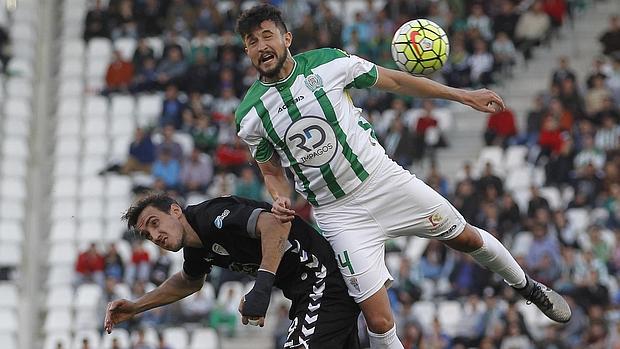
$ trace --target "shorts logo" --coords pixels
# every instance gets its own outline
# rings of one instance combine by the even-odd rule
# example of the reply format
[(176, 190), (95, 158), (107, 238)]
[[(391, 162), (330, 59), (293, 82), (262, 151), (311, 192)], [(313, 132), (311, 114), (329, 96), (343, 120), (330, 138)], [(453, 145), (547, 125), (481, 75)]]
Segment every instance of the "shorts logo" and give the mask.
[(216, 243), (215, 242), (212, 246), (212, 251), (220, 255), (229, 255), (228, 251), (222, 246)]
[(349, 283), (359, 292), (361, 292), (360, 289), (359, 283), (356, 277), (350, 277), (349, 279)]
[(218, 215), (214, 221), (214, 225), (219, 229), (221, 229), (223, 225), (223, 221), (230, 213), (231, 212), (227, 209), (225, 209), (219, 216)]
[(429, 220), (432, 226), (435, 227), (440, 224), (443, 220), (444, 218), (439, 213), (435, 213), (427, 218), (429, 219)]
[(304, 82), (306, 86), (310, 91), (314, 93), (317, 90), (323, 87), (323, 82), (321, 77), (317, 74), (311, 74), (306, 77)]
[(330, 162), (336, 154), (338, 149), (335, 133), (331, 126), (325, 119), (313, 116), (306, 116), (299, 119), (290, 125), (285, 134), (286, 145), (298, 164), (309, 167), (320, 167)]

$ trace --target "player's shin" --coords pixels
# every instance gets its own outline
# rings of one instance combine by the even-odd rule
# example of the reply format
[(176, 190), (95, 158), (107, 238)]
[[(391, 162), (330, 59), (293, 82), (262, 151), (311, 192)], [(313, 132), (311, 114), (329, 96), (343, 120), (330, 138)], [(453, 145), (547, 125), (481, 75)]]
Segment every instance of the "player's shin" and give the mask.
[(525, 273), (521, 267), (506, 248), (493, 236), (489, 233), (482, 229), (475, 228), (479, 233), (482, 239), (483, 243), (482, 247), (474, 251), (469, 253), (478, 263), (503, 277), (506, 283), (517, 288), (525, 286), (527, 281)]
[(396, 332), (396, 323), (388, 332), (380, 334), (373, 333), (372, 331), (368, 330), (370, 347), (372, 349), (404, 349), (403, 345), (398, 338)]

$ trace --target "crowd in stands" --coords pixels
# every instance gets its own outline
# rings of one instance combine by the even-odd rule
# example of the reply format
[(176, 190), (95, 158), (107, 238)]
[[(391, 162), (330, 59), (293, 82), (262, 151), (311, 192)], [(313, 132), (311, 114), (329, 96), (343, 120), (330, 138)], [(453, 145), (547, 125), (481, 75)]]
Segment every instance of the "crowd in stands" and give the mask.
[[(388, 254), (401, 256), (392, 273), (396, 279), (390, 294), (404, 348), (578, 348), (606, 348), (620, 344), (620, 295), (617, 276), (620, 264), (620, 158), (619, 149), (620, 83), (620, 19), (612, 17), (609, 30), (601, 35), (604, 56), (595, 58), (592, 71), (585, 81), (578, 81), (568, 58), (562, 57), (546, 89), (536, 96), (524, 130), (518, 130), (515, 114), (510, 110), (491, 115), (484, 136), (487, 145), (511, 146), (528, 145), (528, 163), (545, 169), (546, 185), (568, 194), (555, 209), (534, 185), (525, 207), (518, 204), (499, 170), (488, 164), (479, 176), (467, 164), (459, 181), (453, 185), (433, 166), (422, 178), (453, 203), (468, 221), (492, 233), (508, 246), (533, 277), (565, 293), (573, 309), (573, 320), (567, 326), (549, 325), (542, 329), (529, 328), (512, 292), (503, 282), (473, 262), (467, 255), (455, 253), (432, 241), (419, 260), (409, 260), (395, 244)], [(230, 1), (231, 7), (221, 13), (216, 0), (110, 0), (108, 4), (96, 0), (85, 19), (84, 40), (133, 38), (138, 42), (132, 58), (115, 51), (105, 77), (105, 88), (98, 92), (104, 95), (158, 93), (163, 95), (159, 123), (137, 127), (125, 161), (103, 169), (129, 175), (147, 173), (149, 179), (139, 181), (134, 190), (156, 189), (169, 192), (184, 202), (232, 194), (259, 200), (269, 199), (245, 145), (237, 139), (233, 113), (244, 93), (258, 75), (243, 54), (243, 45), (233, 30), (244, 1)], [(435, 78), (457, 87), (482, 87), (510, 77), (517, 61), (531, 59), (536, 47), (552, 40), (565, 20), (578, 9), (580, 2), (559, 0), (435, 1), (391, 1), (381, 9), (371, 1), (348, 22), (324, 1), (273, 0), (283, 11), (295, 38), (291, 50), (293, 54), (317, 47), (338, 47), (387, 67), (395, 67), (388, 48), (394, 31), (409, 18), (427, 17), (449, 31), (451, 51), (447, 65)], [(405, 168), (426, 157), (433, 159), (436, 149), (448, 146), (441, 121), (451, 117), (442, 101), (402, 99), (374, 91), (353, 91), (352, 98), (363, 110), (389, 155)], [(80, 254), (76, 267), (77, 283), (94, 282), (102, 286), (105, 302), (117, 298), (119, 285), (129, 288), (131, 299), (138, 297), (174, 272), (165, 250), (152, 257), (143, 247), (142, 242), (129, 232), (124, 237), (131, 246), (129, 258), (121, 256), (113, 243), (101, 251), (94, 244)], [(203, 299), (202, 293), (183, 302), (149, 312), (123, 327), (141, 334), (141, 328), (193, 323), (218, 327), (224, 335), (236, 335), (238, 299)], [(463, 320), (457, 330), (446, 330), (439, 318), (423, 324), (413, 310), (417, 301), (459, 300), (463, 305)], [(566, 212), (574, 208), (597, 212), (597, 218), (582, 231)], [(277, 307), (275, 341), (281, 345), (289, 324), (285, 308)], [(223, 281), (239, 279), (239, 275), (218, 269), (210, 278), (216, 292)], [(294, 203), (297, 213), (311, 221), (311, 207), (298, 196)], [(164, 39), (162, 52), (149, 45), (151, 36)], [(147, 349), (140, 336), (133, 348)]]

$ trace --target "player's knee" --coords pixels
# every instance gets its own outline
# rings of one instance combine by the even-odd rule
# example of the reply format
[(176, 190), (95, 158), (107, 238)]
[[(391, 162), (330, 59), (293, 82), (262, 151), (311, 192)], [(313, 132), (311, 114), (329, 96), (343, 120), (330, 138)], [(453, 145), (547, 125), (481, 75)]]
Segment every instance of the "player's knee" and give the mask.
[(393, 318), (385, 316), (376, 316), (366, 320), (367, 326), (370, 331), (377, 334), (382, 334), (387, 332), (394, 327), (394, 322)]

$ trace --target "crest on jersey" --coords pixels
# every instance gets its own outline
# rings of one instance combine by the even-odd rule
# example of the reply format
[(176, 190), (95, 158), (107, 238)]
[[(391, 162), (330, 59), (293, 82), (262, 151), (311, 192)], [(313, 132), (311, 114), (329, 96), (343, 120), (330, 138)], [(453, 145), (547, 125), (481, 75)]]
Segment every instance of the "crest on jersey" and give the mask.
[(320, 167), (330, 162), (336, 154), (338, 149), (338, 143), (333, 129), (329, 123), (323, 118), (312, 116), (306, 116), (297, 120), (290, 125), (285, 134), (286, 145), (298, 164), (308, 167)]
[(225, 209), (219, 216), (218, 215), (214, 221), (214, 225), (219, 229), (221, 229), (223, 225), (223, 221), (230, 213), (231, 212), (227, 209)]
[(305, 79), (305, 85), (313, 92), (323, 87), (323, 82), (321, 77), (317, 74), (309, 74)]

